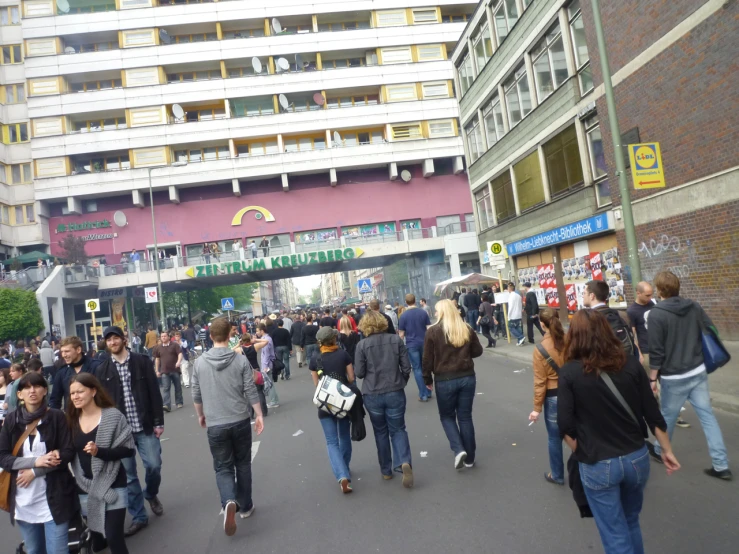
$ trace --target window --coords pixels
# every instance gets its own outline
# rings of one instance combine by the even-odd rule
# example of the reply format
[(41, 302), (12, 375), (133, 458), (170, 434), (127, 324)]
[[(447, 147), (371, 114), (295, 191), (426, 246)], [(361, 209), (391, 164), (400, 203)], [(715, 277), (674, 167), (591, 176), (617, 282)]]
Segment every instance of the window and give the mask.
[(296, 152), (303, 151), (322, 150), (326, 150), (326, 143), (325, 136), (318, 136), (314, 137), (284, 138), (284, 152)]
[(87, 200), (83, 201), (83, 209), (85, 213), (94, 213), (98, 211), (97, 201), (95, 200)]
[(0, 182), (8, 184), (19, 184), (32, 183), (33, 177), (30, 163), (25, 163), (23, 164), (16, 164), (10, 165), (0, 164)]
[(495, 21), (497, 45), (499, 46), (508, 34), (518, 18), (518, 10), (516, 0), (497, 0), (497, 5), (493, 8), (493, 16)]
[(450, 216), (437, 216), (436, 220), (437, 230), (437, 235), (442, 236), (448, 234), (453, 234), (461, 231), (460, 215), (452, 215)]
[(402, 9), (400, 10), (395, 10), (379, 11), (376, 13), (377, 17), (377, 27), (383, 27), (407, 25), (406, 10)]
[(119, 49), (119, 46), (117, 42), (100, 42), (102, 43), (97, 43), (77, 45), (70, 45), (78, 51), (76, 52), (84, 53), (88, 52), (111, 51), (109, 50)]
[(575, 63), (577, 68), (581, 94), (582, 95), (591, 90), (594, 86), (592, 77), (589, 54), (588, 52), (583, 21), (579, 0), (574, 0), (568, 7), (568, 11), (570, 30), (574, 51)]
[(475, 193), (475, 201), (477, 212), (477, 218), (480, 223), (480, 230), (486, 229), (494, 225), (494, 219), (492, 205), (488, 186)]
[(15, 124), (2, 125), (2, 137), (3, 143), (8, 144), (28, 142), (29, 138), (28, 131), (28, 123), (17, 123)]
[(585, 126), (587, 139), (590, 165), (595, 183), (596, 193), (599, 207), (610, 203), (611, 199), (610, 190), (607, 178), (607, 169), (600, 128), (597, 116), (592, 116), (583, 121)]
[(36, 222), (34, 204), (27, 204), (10, 207), (5, 205), (1, 205), (0, 216), (0, 223), (11, 225), (22, 225)]
[(549, 30), (544, 38), (539, 42), (531, 53), (538, 100), (540, 103), (567, 79), (568, 73), (563, 42), (559, 26), (557, 23)]
[(535, 151), (513, 166), (519, 203), (520, 210), (524, 211), (541, 203), (544, 202), (544, 191), (538, 152), (539, 151)]
[(434, 8), (422, 8), (418, 9), (412, 9), (413, 21), (414, 24), (423, 24), (438, 23), (437, 10)]
[(231, 39), (243, 38), (247, 38), (264, 37), (264, 28), (256, 28), (254, 29), (248, 29), (228, 31), (223, 31), (223, 36), (222, 34), (224, 40)]
[(461, 64), (458, 68), (459, 79), (460, 83), (460, 89), (463, 96), (469, 89), (474, 81), (474, 75), (471, 56), (468, 52), (464, 57)]
[(96, 132), (106, 130), (119, 129), (126, 128), (126, 120), (124, 116), (119, 117), (112, 117), (98, 120), (76, 121), (72, 121), (72, 133), (83, 133)]
[(230, 100), (232, 109), (231, 112), (234, 117), (253, 116), (274, 114), (274, 102), (272, 96), (264, 96), (262, 97), (255, 97), (231, 100)]
[(410, 46), (402, 47), (383, 48), (380, 50), (381, 54), (382, 64), (386, 65), (391, 64), (406, 63), (410, 63), (413, 61)]
[(13, 104), (24, 103), (26, 99), (24, 84), (14, 84), (10, 85), (6, 85), (4, 88), (4, 98), (2, 99), (4, 104)]
[(418, 61), (420, 62), (440, 60), (444, 60), (445, 59), (443, 46), (440, 44), (435, 44), (433, 45), (421, 45), (417, 46), (418, 56)]
[(465, 134), (467, 139), (468, 153), (470, 160), (470, 164), (473, 163), (483, 154), (485, 150), (482, 138), (482, 134), (479, 123), (479, 119), (476, 115), (465, 127)]
[(516, 214), (512, 183), (509, 169), (502, 174), (491, 181), (491, 186), (493, 193), (493, 197), (496, 215), (499, 224), (502, 222), (515, 216)]
[(174, 36), (170, 38), (173, 43), (197, 43), (201, 42), (214, 41), (218, 40), (217, 33), (213, 32), (214, 33), (199, 33), (180, 35)]
[(81, 83), (70, 83), (69, 88), (70, 92), (85, 92), (99, 90), (108, 90), (118, 88), (122, 88), (122, 81), (119, 79), (108, 79)]
[(78, 158), (73, 161), (74, 169), (73, 174), (90, 173), (97, 173), (109, 171), (118, 171), (131, 168), (128, 154), (112, 155), (91, 158)]
[[(322, 60), (322, 67), (324, 70), (328, 70), (353, 67), (360, 67), (368, 65), (377, 65), (376, 53), (371, 53), (371, 51), (362, 58), (346, 58), (330, 60)], [(400, 62), (387, 62), (390, 63), (402, 63)], [(371, 59), (374, 54), (375, 60)], [(412, 61), (410, 58), (408, 62)]]
[(486, 23), (480, 26), (472, 36), (472, 42), (477, 64), (478, 73), (482, 71), (488, 60), (492, 57), (493, 51), (492, 39), (488, 25)]
[(149, 29), (147, 30), (138, 30), (122, 31), (122, 43), (124, 48), (146, 46), (155, 46), (155, 29)]
[(19, 64), (23, 62), (22, 51), (21, 45), (7, 45), (2, 47), (1, 51), (2, 55), (0, 62), (3, 65), (15, 64)]
[(318, 28), (319, 32), (334, 32), (346, 30), (369, 29), (370, 25), (369, 21), (348, 21), (346, 22), (319, 23)]
[(573, 188), (583, 185), (584, 181), (575, 127), (571, 126), (561, 133), (543, 145), (543, 150), (545, 156), (550, 189), (552, 196), (565, 192)]
[(362, 106), (375, 105), (379, 104), (379, 95), (358, 95), (356, 96), (348, 96), (329, 98), (327, 102), (328, 109), (347, 108), (347, 107)]
[(431, 121), (428, 123), (429, 133), (429, 138), (438, 138), (455, 136), (454, 120), (450, 119), (444, 120)]
[(314, 102), (312, 93), (294, 93), (287, 95), (289, 104), (287, 109), (285, 111), (293, 113), (298, 112), (313, 111), (322, 109), (322, 107)]
[(10, 218), (9, 207), (6, 205), (0, 205), (0, 223), (8, 225), (10, 224)]
[(211, 161), (215, 160), (228, 159), (231, 157), (229, 147), (227, 144), (217, 146), (179, 150), (175, 151), (175, 161), (178, 162), (195, 163), (205, 161)]
[(503, 114), (500, 99), (497, 94), (483, 110), (483, 117), (486, 137), (487, 139), (488, 148), (492, 147), (496, 142), (502, 138), (505, 133), (503, 118)]
[(414, 124), (395, 125), (391, 126), (392, 140), (407, 140), (424, 138), (422, 136), (421, 127), (419, 123), (412, 123)]
[(11, 25), (20, 25), (19, 6), (9, 6), (7, 7), (0, 7), (0, 25), (4, 26)]
[(187, 109), (186, 112), (185, 119), (187, 122), (202, 121), (211, 121), (219, 119), (224, 119), (226, 116), (225, 107), (214, 106), (214, 107), (195, 109)]
[(437, 82), (432, 82), (422, 83), (422, 93), (424, 99), (441, 98), (446, 98), (450, 97), (450, 88), (447, 81), (441, 81)]
[[(187, 82), (208, 80), (221, 79), (222, 75), (220, 68), (218, 69), (195, 71), (191, 71), (179, 73), (173, 73), (167, 74), (167, 83), (180, 82)], [(229, 75), (233, 77), (235, 75)]]
[(372, 144), (379, 144), (384, 142), (384, 135), (382, 129), (375, 129), (373, 130), (356, 130), (344, 131), (340, 133), (342, 140), (340, 146), (358, 146)]
[(531, 104), (530, 91), (525, 66), (521, 65), (514, 74), (504, 85), (510, 127), (513, 128), (524, 117), (531, 111)]
[(417, 100), (417, 89), (415, 84), (411, 83), (410, 84), (392, 85), (386, 85), (386, 102), (393, 102), (413, 100)]
[(277, 153), (278, 149), (277, 140), (272, 141), (265, 141), (237, 144), (236, 145), (237, 157), (241, 158), (245, 157)]

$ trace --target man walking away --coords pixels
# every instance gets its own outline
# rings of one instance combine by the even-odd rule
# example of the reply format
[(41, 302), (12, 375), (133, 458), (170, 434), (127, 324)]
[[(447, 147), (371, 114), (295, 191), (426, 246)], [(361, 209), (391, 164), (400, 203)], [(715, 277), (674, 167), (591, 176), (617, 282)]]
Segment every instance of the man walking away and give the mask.
[(161, 383), (163, 403), (164, 411), (171, 412), (171, 400), (170, 396), (171, 386), (174, 385), (175, 393), (175, 401), (178, 409), (183, 407), (183, 400), (181, 382), (181, 371), (180, 369), (183, 357), (180, 346), (170, 340), (170, 335), (166, 332), (162, 332), (160, 337), (161, 339), (161, 344), (155, 347), (153, 353), (156, 374)]
[(521, 346), (525, 343), (525, 339), (522, 328), (522, 298), (515, 290), (515, 286), (512, 282), (508, 284), (508, 326), (511, 333), (517, 341), (516, 345)]
[(605, 316), (616, 336), (621, 343), (627, 356), (639, 357), (639, 353), (633, 333), (627, 315), (608, 307), (607, 303), (610, 293), (609, 287), (605, 282), (597, 280), (591, 280), (586, 283), (583, 295), (583, 305), (591, 309), (598, 311)]
[(529, 344), (535, 344), (533, 331), (535, 326), (543, 337), (544, 333), (539, 320), (539, 306), (537, 296), (531, 289), (531, 283), (527, 281), (524, 285), (524, 290), (526, 291), (525, 302), (525, 310), (527, 317), (527, 332)]
[[(661, 410), (671, 437), (681, 408), (686, 400), (690, 401), (700, 420), (712, 460), (712, 468), (704, 470), (707, 475), (729, 481), (733, 479), (722, 434), (712, 409), (702, 345), (702, 328), (713, 328), (713, 323), (699, 304), (679, 296), (680, 284), (678, 277), (669, 271), (657, 273), (653, 282), (662, 301), (649, 311), (648, 324), (648, 336), (651, 390), (656, 394), (658, 375), (661, 387)], [(649, 445), (650, 453), (654, 459), (662, 459), (659, 445)]]
[(54, 359), (54, 352), (47, 340), (43, 340), (39, 352), (40, 359), (43, 365), (43, 372), (45, 376), (49, 379), (53, 373)]
[(389, 318), (392, 322), (393, 327), (397, 329), (399, 324), (398, 316), (393, 308), (390, 304), (385, 305), (385, 310), (384, 315)]
[(213, 459), (224, 519), (224, 531), (227, 536), (232, 536), (236, 530), (236, 512), (242, 519), (253, 515), (251, 460), (252, 439), (249, 405), (256, 414), (255, 429), (257, 435), (262, 433), (264, 426), (262, 411), (251, 367), (245, 356), (238, 355), (228, 348), (230, 325), (226, 318), (218, 318), (211, 324), (211, 336), (215, 346), (197, 359), (194, 365), (192, 378), (193, 400), (200, 426), (207, 429), (208, 442)]
[(265, 373), (269, 373), (273, 383), (268, 392), (269, 399), (268, 408), (275, 408), (279, 407), (279, 397), (276, 390), (276, 385), (279, 375), (275, 375), (274, 367), (275, 353), (273, 341), (267, 331), (267, 327), (264, 323), (260, 323), (256, 331), (257, 338), (254, 345), (261, 351), (261, 370)]
[(481, 299), (476, 288), (464, 297), (464, 306), (467, 312), (467, 322), (474, 330), (478, 330), (477, 322), (479, 314), (479, 307), (481, 303)]
[(421, 298), (420, 301), (420, 307), (426, 312), (429, 317), (430, 321), (433, 317), (433, 314), (430, 306), (428, 306), (427, 301), (425, 298)]
[(145, 338), (145, 346), (147, 353), (149, 357), (153, 358), (153, 349), (157, 344), (158, 336), (156, 332), (150, 324), (147, 331)]
[(304, 357), (303, 358), (304, 353), (301, 345), (302, 339), (302, 331), (305, 325), (305, 321), (302, 321), (302, 316), (297, 314), (290, 330), (291, 342), (293, 346), (293, 349), (296, 353), (296, 357), (298, 365), (298, 368), (302, 368), (303, 361)]
[(336, 320), (331, 316), (331, 311), (329, 307), (324, 310), (324, 316), (320, 319), (319, 323), (319, 327), (325, 327), (336, 328), (337, 324)]
[(429, 317), (426, 311), (417, 307), (416, 302), (415, 295), (411, 294), (406, 294), (405, 300), (408, 307), (402, 314), (399, 320), (399, 337), (405, 338), (406, 346), (416, 382), (419, 390), (419, 401), (423, 402), (427, 402), (431, 396), (432, 392), (428, 389), (424, 381), (423, 376), (422, 360), (425, 336), (427, 327), (431, 325)]
[(305, 362), (308, 363), (312, 357), (314, 353), (318, 352), (317, 333), (319, 329), (317, 325), (314, 325), (313, 318), (315, 317), (311, 314), (306, 315), (306, 321), (305, 325), (302, 329), (301, 336), (301, 348), (303, 349)]
[(165, 512), (158, 496), (161, 480), (162, 459), (160, 438), (164, 430), (163, 404), (158, 383), (151, 360), (148, 356), (131, 352), (126, 347), (126, 338), (124, 332), (116, 326), (105, 328), (104, 336), (110, 357), (95, 369), (93, 373), (103, 385), (119, 411), (124, 414), (133, 434), (134, 440), (145, 470), (145, 491), (142, 491), (137, 474), (136, 457), (132, 456), (121, 460), (126, 473), (128, 494), (127, 505), (133, 521), (124, 535), (132, 536), (148, 525), (148, 517), (144, 504), (144, 497), (149, 502), (152, 512), (159, 517)]
[(174, 342), (180, 346), (182, 355), (182, 362), (180, 367), (182, 374), (182, 383), (185, 388), (190, 388), (191, 373), (190, 354), (190, 345), (187, 340), (184, 339), (181, 332), (177, 331), (175, 334)]
[(275, 355), (278, 360), (281, 360), (285, 367), (283, 375), (283, 380), (290, 380), (290, 356), (292, 353), (292, 343), (289, 331), (284, 328), (284, 319), (277, 319), (277, 329), (272, 337), (275, 350)]

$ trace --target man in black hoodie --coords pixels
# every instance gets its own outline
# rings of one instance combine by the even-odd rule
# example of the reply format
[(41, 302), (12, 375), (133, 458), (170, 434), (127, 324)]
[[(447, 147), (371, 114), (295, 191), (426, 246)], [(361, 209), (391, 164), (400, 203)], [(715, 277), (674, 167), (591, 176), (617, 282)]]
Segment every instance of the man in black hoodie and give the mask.
[(536, 327), (543, 337), (544, 333), (539, 318), (539, 306), (537, 297), (535, 292), (531, 291), (531, 282), (525, 282), (523, 287), (526, 292), (525, 301), (525, 312), (527, 316), (527, 330), (528, 340), (530, 344), (534, 344), (534, 327)]
[[(690, 401), (700, 420), (707, 441), (713, 467), (704, 471), (707, 475), (725, 480), (731, 480), (732, 476), (721, 431), (712, 410), (708, 384), (708, 378), (702, 350), (702, 328), (712, 327), (713, 323), (698, 303), (679, 297), (680, 281), (673, 273), (667, 271), (658, 273), (653, 282), (662, 301), (650, 311), (647, 323), (649, 350), (650, 378), (652, 390), (656, 395), (658, 375), (661, 388), (661, 410), (668, 427), (668, 433), (671, 438), (681, 408), (686, 400)], [(650, 454), (657, 461), (661, 461), (659, 445), (649, 445)]]

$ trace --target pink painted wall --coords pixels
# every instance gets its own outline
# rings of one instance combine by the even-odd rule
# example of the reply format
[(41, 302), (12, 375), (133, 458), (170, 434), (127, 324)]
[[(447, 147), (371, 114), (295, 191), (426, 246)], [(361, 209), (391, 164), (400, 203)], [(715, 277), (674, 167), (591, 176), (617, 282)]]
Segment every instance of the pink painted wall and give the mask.
[[(162, 243), (179, 242), (184, 246), (209, 241), (280, 234), (345, 226), (395, 221), (398, 229), (400, 220), (421, 219), (423, 229), (436, 225), (436, 216), (457, 215), (464, 221), (464, 214), (473, 212), (466, 174), (448, 174), (422, 178), (419, 167), (413, 167), (414, 178), (408, 183), (388, 180), (386, 170), (340, 173), (338, 187), (328, 187), (328, 175), (316, 175), (290, 178), (290, 192), (283, 192), (277, 180), (262, 182), (241, 182), (242, 197), (233, 197), (230, 186), (220, 185), (180, 190), (180, 204), (172, 204), (164, 193), (154, 194), (158, 241)], [(91, 256), (110, 255), (109, 263), (119, 263), (117, 254), (134, 248), (141, 250), (153, 242), (150, 210), (131, 207), (131, 195), (98, 199), (98, 212), (74, 216), (61, 216), (60, 205), (52, 206), (49, 224), (51, 235), (51, 254), (59, 255), (59, 243), (64, 234), (56, 234), (57, 225), (109, 219), (112, 228), (84, 231), (74, 231), (75, 235), (118, 233), (116, 238), (87, 242), (86, 253)], [(231, 226), (231, 220), (238, 210), (249, 205), (263, 206), (275, 216), (275, 222), (254, 219), (254, 212), (246, 213), (239, 227)], [(113, 222), (113, 214), (117, 209), (126, 213), (128, 225), (120, 229)]]

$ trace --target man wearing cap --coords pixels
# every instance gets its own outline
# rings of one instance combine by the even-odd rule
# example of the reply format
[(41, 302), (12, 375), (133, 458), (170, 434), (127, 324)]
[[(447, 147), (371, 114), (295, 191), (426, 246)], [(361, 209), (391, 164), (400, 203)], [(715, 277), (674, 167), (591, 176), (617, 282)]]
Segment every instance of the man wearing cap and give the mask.
[(124, 414), (131, 429), (137, 449), (145, 469), (145, 482), (146, 488), (143, 492), (138, 478), (135, 456), (121, 459), (127, 475), (128, 509), (132, 517), (132, 524), (126, 531), (126, 536), (131, 536), (148, 525), (148, 517), (144, 504), (144, 497), (148, 501), (153, 512), (160, 517), (163, 513), (163, 507), (157, 496), (161, 482), (161, 471), (162, 463), (160, 437), (164, 429), (163, 404), (158, 382), (151, 359), (146, 356), (131, 352), (126, 347), (126, 336), (119, 327), (113, 326), (105, 329), (104, 336), (110, 356), (92, 372), (100, 381), (110, 396), (118, 410)]
[(394, 327), (396, 330), (398, 326), (398, 318), (397, 314), (393, 308), (391, 304), (387, 304), (386, 306), (385, 304), (385, 315), (391, 319)]

